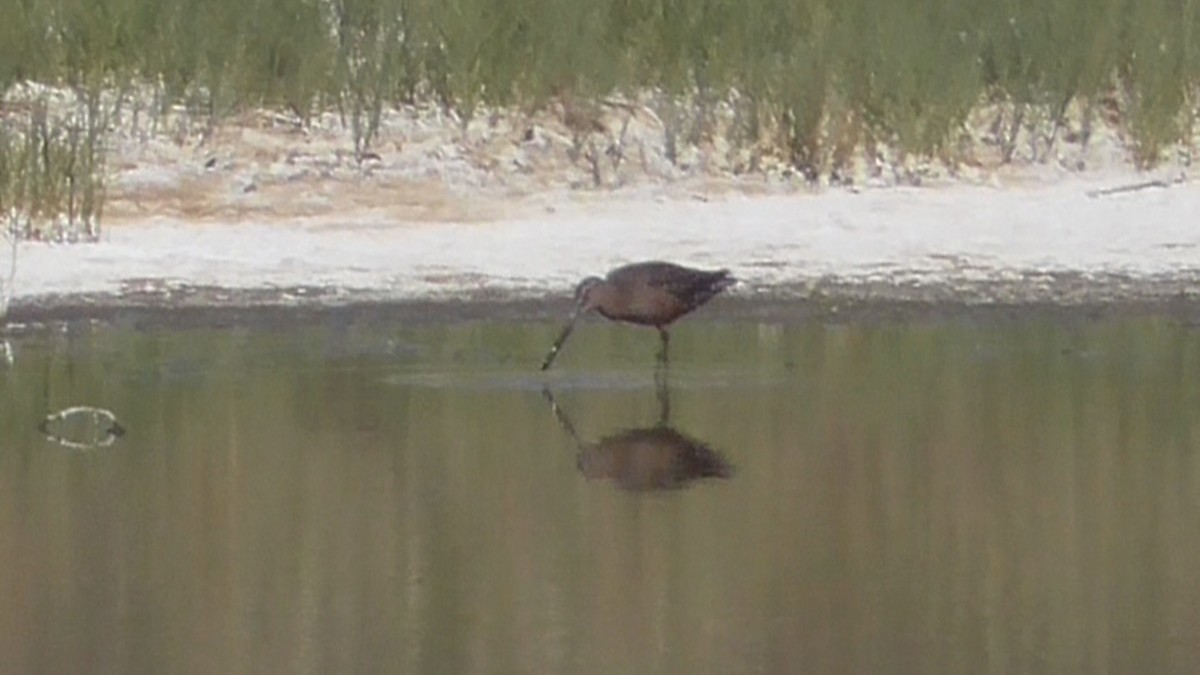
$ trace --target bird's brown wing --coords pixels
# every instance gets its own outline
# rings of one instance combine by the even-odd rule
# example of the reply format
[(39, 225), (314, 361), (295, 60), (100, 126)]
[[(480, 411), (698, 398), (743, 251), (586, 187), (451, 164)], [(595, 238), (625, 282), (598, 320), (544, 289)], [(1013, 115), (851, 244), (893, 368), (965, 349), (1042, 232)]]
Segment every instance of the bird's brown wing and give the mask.
[(712, 273), (692, 269), (671, 263), (653, 261), (629, 266), (627, 275), (621, 275), (634, 285), (643, 284), (648, 287), (660, 289), (679, 297), (684, 297), (699, 284), (712, 275)]
[(708, 271), (677, 267), (674, 271), (656, 270), (651, 279), (650, 284), (690, 303), (697, 301), (702, 303), (733, 282), (732, 278), (726, 270)]

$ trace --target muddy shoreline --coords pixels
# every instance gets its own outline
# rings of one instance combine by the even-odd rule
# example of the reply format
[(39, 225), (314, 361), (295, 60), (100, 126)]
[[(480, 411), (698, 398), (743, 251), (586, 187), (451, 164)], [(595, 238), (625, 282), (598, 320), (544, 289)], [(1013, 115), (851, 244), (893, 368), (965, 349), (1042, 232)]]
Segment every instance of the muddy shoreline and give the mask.
[[(706, 320), (781, 323), (816, 321), (828, 323), (1023, 320), (1099, 320), (1158, 316), (1200, 326), (1200, 281), (1191, 274), (1154, 278), (1115, 275), (1031, 274), (1005, 281), (948, 281), (932, 283), (866, 282), (822, 278), (810, 284), (749, 287), (746, 283), (711, 303), (698, 314)], [(12, 305), (6, 321), (9, 332), (36, 325), (90, 321), (168, 328), (217, 326), (282, 327), (329, 319), (373, 323), (437, 323), (471, 321), (558, 321), (570, 310), (570, 287), (557, 292), (478, 289), (437, 298), (404, 298), (379, 290), (306, 286), (240, 289), (211, 286), (165, 285), (156, 289), (121, 293), (65, 294), (23, 298)]]

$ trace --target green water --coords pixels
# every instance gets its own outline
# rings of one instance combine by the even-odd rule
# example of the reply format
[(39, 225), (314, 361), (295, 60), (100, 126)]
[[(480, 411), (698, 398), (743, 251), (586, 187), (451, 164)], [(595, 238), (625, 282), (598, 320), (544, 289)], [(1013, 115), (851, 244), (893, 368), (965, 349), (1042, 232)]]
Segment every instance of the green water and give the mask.
[[(1200, 333), (1161, 319), (1059, 324), (1041, 321), (827, 326), (687, 320), (674, 331), (666, 392), (654, 382), (654, 332), (591, 322), (578, 331), (548, 375), (535, 370), (559, 326), (474, 323), (420, 326), (361, 324), (325, 316), (301, 327), (138, 330), (119, 326), (78, 326), (11, 337), (16, 362), (0, 369), (0, 665), (2, 673), (736, 673), (740, 672), (957, 673), (1193, 673), (1200, 665)], [(73, 450), (47, 440), (34, 428), (46, 413), (79, 403), (111, 408), (127, 432), (106, 449)], [(706, 478), (687, 475), (696, 455), (724, 470)]]

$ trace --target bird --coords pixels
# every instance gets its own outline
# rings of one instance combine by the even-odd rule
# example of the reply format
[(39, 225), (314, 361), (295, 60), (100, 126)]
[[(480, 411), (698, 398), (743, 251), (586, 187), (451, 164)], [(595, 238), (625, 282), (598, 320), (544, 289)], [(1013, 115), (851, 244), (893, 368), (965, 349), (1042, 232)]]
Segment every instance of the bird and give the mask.
[(603, 278), (593, 276), (584, 279), (575, 287), (575, 306), (569, 321), (553, 344), (541, 367), (544, 372), (550, 367), (581, 316), (594, 311), (609, 320), (653, 327), (658, 330), (661, 338), (660, 362), (666, 365), (669, 340), (668, 327), (674, 321), (696, 309), (737, 282), (728, 269), (702, 270), (662, 261), (649, 261), (629, 264), (613, 269)]

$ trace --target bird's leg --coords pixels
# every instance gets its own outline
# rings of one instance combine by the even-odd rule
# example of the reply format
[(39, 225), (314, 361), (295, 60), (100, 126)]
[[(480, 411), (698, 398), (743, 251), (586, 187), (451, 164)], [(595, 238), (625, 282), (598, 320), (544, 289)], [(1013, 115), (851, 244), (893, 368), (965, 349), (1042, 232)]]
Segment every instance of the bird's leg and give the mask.
[(661, 413), (660, 424), (664, 424), (668, 414), (669, 403), (668, 398), (668, 385), (667, 381), (668, 369), (668, 362), (667, 349), (669, 340), (667, 332), (660, 327), (659, 330), (662, 341), (662, 345), (657, 356), (654, 372), (654, 380), (656, 388), (656, 393), (659, 400)]
[(665, 371), (660, 378), (656, 372), (656, 395), (660, 408), (660, 414), (658, 422), (658, 426), (669, 426), (670, 422), (670, 393)]
[(660, 405), (661, 416), (660, 417), (660, 425), (666, 418), (669, 405), (668, 396), (668, 373), (666, 360), (663, 356), (663, 352), (660, 352), (655, 366), (653, 378), (656, 392), (656, 396)]

